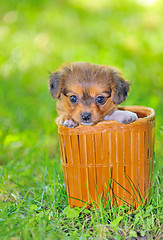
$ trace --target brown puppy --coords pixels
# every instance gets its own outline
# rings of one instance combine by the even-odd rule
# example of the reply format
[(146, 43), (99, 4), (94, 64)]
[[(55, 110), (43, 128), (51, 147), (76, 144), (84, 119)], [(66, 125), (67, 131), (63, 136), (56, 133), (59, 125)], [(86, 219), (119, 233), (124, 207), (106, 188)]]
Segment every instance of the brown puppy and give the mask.
[(58, 99), (57, 106), (57, 110), (58, 114), (57, 123), (63, 125), (67, 127), (75, 127), (80, 124), (85, 125), (92, 125), (97, 123), (103, 120), (114, 120), (118, 122), (126, 124), (134, 121), (138, 118), (136, 114), (128, 111), (124, 111), (116, 110), (116, 106), (121, 103), (126, 99), (129, 89), (129, 85), (122, 77), (120, 72), (116, 69), (109, 66), (105, 66), (92, 64), (88, 63), (74, 63), (62, 65), (60, 69), (52, 74), (49, 81), (49, 89), (51, 94), (54, 99)]

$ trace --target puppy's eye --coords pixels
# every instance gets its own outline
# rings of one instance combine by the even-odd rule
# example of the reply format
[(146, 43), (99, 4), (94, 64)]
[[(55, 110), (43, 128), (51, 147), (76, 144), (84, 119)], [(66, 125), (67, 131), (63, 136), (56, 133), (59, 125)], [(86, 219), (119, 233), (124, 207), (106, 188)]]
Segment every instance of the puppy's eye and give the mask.
[(77, 103), (78, 101), (78, 97), (75, 95), (73, 95), (69, 97), (71, 103)]
[(97, 104), (104, 104), (105, 100), (105, 97), (101, 96), (98, 96), (95, 101), (96, 101)]

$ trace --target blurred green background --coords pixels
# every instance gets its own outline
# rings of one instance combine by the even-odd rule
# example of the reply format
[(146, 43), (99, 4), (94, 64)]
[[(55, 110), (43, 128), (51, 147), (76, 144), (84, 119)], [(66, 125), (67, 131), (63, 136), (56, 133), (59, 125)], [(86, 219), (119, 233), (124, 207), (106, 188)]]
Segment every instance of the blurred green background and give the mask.
[(1, 182), (6, 188), (3, 193), (11, 192), (15, 183), (25, 186), (36, 186), (46, 174), (45, 168), (52, 173), (47, 176), (47, 184), (53, 175), (53, 168), (61, 172), (57, 134), (57, 127), (54, 121), (56, 115), (55, 104), (48, 91), (48, 83), (49, 73), (57, 69), (62, 62), (85, 61), (98, 64), (105, 64), (118, 67), (131, 84), (130, 95), (123, 105), (142, 105), (154, 108), (156, 112), (156, 147), (155, 168), (160, 169), (163, 152), (161, 141), (163, 130), (163, 100), (162, 96), (163, 90), (163, 1), (105, 0), (22, 0), (0, 0), (0, 7), (0, 148)]

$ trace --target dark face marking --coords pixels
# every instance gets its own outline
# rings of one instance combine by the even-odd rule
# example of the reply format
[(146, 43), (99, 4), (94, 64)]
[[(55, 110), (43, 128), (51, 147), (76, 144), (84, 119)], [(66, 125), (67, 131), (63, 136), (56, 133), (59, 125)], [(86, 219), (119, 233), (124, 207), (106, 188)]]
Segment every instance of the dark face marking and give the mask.
[(92, 97), (86, 92), (84, 92), (82, 98), (82, 103), (87, 106), (92, 104), (94, 101), (93, 97)]
[(68, 96), (69, 93), (71, 93), (71, 91), (67, 91), (64, 87), (61, 92), (66, 96)]
[(111, 88), (110, 91), (106, 91), (105, 93), (107, 94), (107, 98), (111, 97)]

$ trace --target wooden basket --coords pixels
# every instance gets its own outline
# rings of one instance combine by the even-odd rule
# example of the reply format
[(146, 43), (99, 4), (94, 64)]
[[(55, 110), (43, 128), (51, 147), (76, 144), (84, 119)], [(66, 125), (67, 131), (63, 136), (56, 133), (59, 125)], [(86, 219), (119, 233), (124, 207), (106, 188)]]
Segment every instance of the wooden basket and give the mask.
[(69, 203), (71, 207), (77, 206), (81, 207), (87, 202), (87, 207), (95, 202), (98, 203), (101, 195), (104, 201), (109, 201), (110, 198), (113, 204), (128, 204), (137, 207), (140, 203), (145, 202), (149, 194), (150, 178), (152, 171), (154, 144), (154, 139), (155, 113), (153, 109), (140, 106), (132, 106), (130, 107), (120, 107), (121, 110), (128, 110), (137, 113), (139, 119), (133, 123), (127, 124), (123, 124), (113, 121), (104, 121), (92, 126), (79, 126), (75, 128), (69, 128), (59, 125), (58, 128), (61, 160), (66, 188), (69, 199)]

